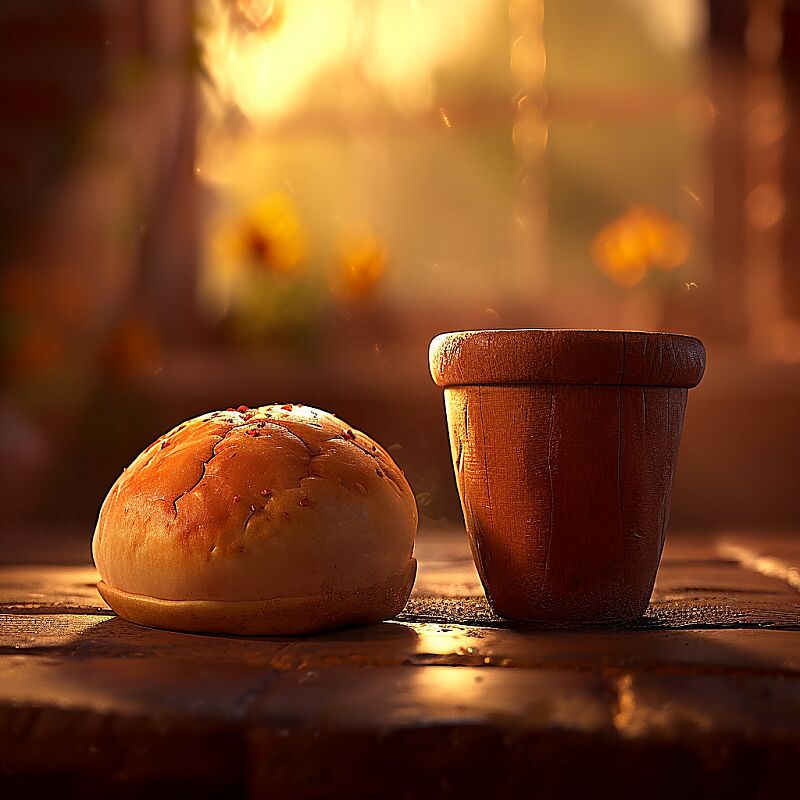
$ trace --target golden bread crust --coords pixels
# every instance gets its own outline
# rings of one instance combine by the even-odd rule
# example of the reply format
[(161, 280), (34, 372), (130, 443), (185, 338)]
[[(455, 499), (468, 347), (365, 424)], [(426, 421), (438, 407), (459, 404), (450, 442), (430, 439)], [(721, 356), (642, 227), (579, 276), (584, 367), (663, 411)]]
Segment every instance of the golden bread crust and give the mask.
[[(417, 523), (416, 503), (407, 481), (386, 451), (366, 435), (351, 428), (331, 414), (305, 406), (274, 406), (213, 412), (182, 423), (148, 447), (118, 478), (101, 508), (93, 542), (93, 556), (109, 597), (118, 602), (129, 595), (175, 602), (260, 603), (280, 601), (273, 609), (287, 607), (286, 598), (358, 596), (370, 587), (381, 586), (409, 572)], [(376, 607), (372, 613), (391, 617), (388, 600), (384, 612)]]

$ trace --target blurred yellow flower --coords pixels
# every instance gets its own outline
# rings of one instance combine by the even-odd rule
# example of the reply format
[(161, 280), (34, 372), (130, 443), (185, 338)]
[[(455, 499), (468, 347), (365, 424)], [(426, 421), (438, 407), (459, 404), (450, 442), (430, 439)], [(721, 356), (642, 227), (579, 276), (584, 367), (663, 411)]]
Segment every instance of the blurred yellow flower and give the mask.
[(211, 248), (216, 266), (225, 273), (233, 273), (249, 268), (256, 268), (275, 273), (293, 273), (307, 256), (306, 235), (296, 209), (287, 195), (275, 192), (257, 201), (239, 215), (220, 221), (212, 237)]
[(629, 288), (639, 283), (651, 267), (658, 267), (667, 270), (675, 269), (686, 261), (692, 248), (692, 236), (684, 225), (651, 207), (640, 205), (632, 208), (597, 234), (592, 245), (593, 256), (600, 269), (619, 285)]
[(384, 243), (373, 234), (366, 233), (358, 235), (351, 235), (343, 240), (339, 249), (339, 270), (337, 287), (343, 295), (353, 298), (363, 298), (374, 293), (386, 270), (388, 259), (388, 249)]

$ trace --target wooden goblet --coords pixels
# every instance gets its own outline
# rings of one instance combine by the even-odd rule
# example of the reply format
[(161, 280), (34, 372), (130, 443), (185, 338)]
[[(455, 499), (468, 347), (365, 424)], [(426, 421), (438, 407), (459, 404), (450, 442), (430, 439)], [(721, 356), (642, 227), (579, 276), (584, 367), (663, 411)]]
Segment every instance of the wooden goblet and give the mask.
[(629, 332), (531, 329), (450, 333), (437, 336), (430, 345), (430, 368), (436, 384), (443, 386), (454, 468), (473, 555), (490, 604), (499, 616), (562, 625), (623, 623), (640, 617), (648, 605), (661, 555), (688, 389), (698, 384), (705, 368), (705, 349), (697, 338), (671, 334)]

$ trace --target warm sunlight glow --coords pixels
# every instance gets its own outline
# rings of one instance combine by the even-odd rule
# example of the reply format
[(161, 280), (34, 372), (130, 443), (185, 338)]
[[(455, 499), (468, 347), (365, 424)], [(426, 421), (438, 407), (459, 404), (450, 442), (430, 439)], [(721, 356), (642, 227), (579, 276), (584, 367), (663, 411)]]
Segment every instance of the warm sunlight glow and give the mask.
[(207, 0), (199, 33), (205, 64), (221, 106), (232, 105), (254, 121), (270, 121), (296, 110), (314, 92), (313, 81), (321, 75), (339, 72), (344, 76), (357, 72), (378, 90), (385, 92), (399, 111), (414, 112), (427, 110), (433, 98), (432, 82), (436, 69), (458, 57), (481, 34), (482, 24), (494, 6), (489, 0), (430, 0), (424, 3), (383, 0), (360, 4), (357, 0), (272, 0), (239, 0), (235, 14), (226, 0)]
[(257, 118), (270, 118), (292, 110), (300, 104), (313, 78), (321, 71), (342, 59), (346, 51), (352, 19), (352, 8), (349, 0), (328, 0), (324, 3), (302, 0), (283, 3), (276, 24), (255, 32), (237, 25), (223, 0), (209, 0), (205, 9), (206, 24), (201, 29), (200, 36), (206, 66), (223, 103), (238, 107), (245, 115)]

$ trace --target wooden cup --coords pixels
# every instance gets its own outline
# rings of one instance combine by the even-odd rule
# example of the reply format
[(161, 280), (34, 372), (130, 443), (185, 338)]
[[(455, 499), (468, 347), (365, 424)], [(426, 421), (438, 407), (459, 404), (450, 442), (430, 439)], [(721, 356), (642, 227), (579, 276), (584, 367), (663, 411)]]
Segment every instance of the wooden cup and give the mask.
[(530, 329), (447, 333), (431, 341), (430, 366), (435, 383), (443, 387), (455, 474), (474, 559), (491, 607), (500, 615), (514, 619), (562, 625), (623, 623), (641, 617), (649, 603), (662, 550), (688, 389), (698, 384), (705, 368), (705, 350), (698, 338), (669, 334), (629, 332)]

